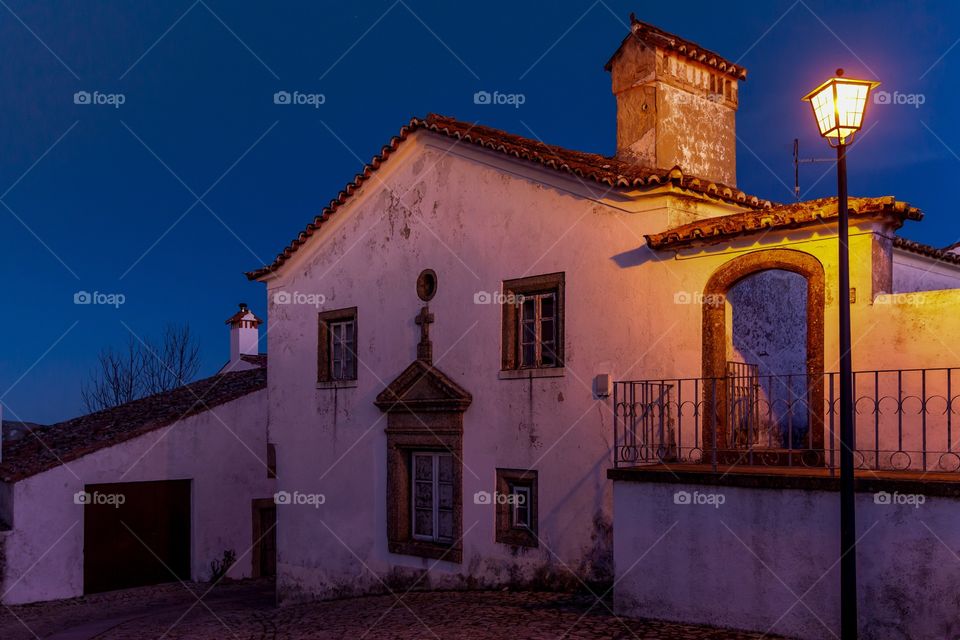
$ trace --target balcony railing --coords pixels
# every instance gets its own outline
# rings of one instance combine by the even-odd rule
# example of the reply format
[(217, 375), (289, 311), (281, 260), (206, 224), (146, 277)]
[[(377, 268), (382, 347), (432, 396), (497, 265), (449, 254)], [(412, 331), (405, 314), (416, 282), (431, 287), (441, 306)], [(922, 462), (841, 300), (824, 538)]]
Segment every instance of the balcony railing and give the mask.
[[(773, 375), (761, 374), (755, 364), (728, 363), (726, 376), (719, 378), (681, 378), (615, 382), (614, 389), (614, 466), (632, 466), (662, 462), (710, 464), (715, 469), (739, 465), (760, 465), (835, 469), (839, 464), (839, 377), (838, 373)], [(960, 472), (960, 452), (954, 431), (958, 405), (954, 390), (960, 368), (858, 371), (854, 373), (855, 425), (854, 461), (859, 470)]]

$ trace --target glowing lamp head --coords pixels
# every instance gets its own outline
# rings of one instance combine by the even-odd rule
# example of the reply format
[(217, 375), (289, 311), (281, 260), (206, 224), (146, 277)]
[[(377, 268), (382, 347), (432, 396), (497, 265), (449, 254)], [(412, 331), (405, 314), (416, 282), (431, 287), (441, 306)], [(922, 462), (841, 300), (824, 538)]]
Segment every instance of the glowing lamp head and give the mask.
[(810, 103), (821, 136), (827, 139), (832, 147), (848, 143), (856, 132), (861, 129), (870, 91), (878, 86), (880, 82), (843, 78), (843, 69), (838, 69), (836, 77), (829, 79), (804, 97), (803, 100)]

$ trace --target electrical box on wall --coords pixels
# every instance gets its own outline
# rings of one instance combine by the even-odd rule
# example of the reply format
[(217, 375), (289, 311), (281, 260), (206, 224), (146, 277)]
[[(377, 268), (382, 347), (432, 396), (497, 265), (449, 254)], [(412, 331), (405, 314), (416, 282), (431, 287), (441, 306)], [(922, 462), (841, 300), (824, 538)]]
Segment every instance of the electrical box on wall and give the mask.
[(611, 374), (607, 373), (602, 374), (597, 374), (594, 379), (594, 392), (595, 396), (604, 398), (612, 395), (613, 385), (613, 380)]

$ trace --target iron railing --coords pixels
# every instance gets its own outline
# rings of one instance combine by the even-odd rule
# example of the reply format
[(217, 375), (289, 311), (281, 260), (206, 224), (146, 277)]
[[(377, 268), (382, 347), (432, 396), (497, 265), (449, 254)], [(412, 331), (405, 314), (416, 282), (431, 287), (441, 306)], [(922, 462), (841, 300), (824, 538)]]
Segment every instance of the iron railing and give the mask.
[[(614, 466), (632, 466), (662, 462), (711, 464), (714, 469), (736, 465), (794, 466), (835, 469), (839, 463), (839, 373), (774, 375), (760, 373), (755, 365), (728, 362), (727, 375), (721, 378), (683, 378), (622, 381), (614, 383)], [(960, 447), (954, 429), (960, 403), (954, 394), (960, 368), (858, 371), (854, 373), (855, 441), (855, 463), (858, 469), (960, 472)]]

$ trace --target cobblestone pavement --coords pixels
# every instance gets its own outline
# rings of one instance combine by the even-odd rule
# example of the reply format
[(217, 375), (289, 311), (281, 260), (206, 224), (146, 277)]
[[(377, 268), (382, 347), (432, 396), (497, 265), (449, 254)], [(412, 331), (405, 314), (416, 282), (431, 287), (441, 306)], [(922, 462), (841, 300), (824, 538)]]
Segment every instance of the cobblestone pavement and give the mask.
[(205, 593), (206, 585), (190, 584), (189, 591), (179, 584), (129, 590), (59, 602), (0, 609), (0, 639), (9, 640), (52, 638), (59, 640), (139, 640), (150, 638), (227, 640), (279, 639), (288, 640), (387, 640), (539, 640), (566, 638), (573, 640), (627, 639), (648, 640), (742, 640), (778, 637), (646, 620), (617, 619), (607, 608), (609, 602), (599, 604), (589, 595), (518, 592), (421, 592), (405, 594), (400, 603), (392, 594), (277, 608), (272, 604), (272, 584), (260, 580), (219, 586), (198, 604), (196, 595)]

